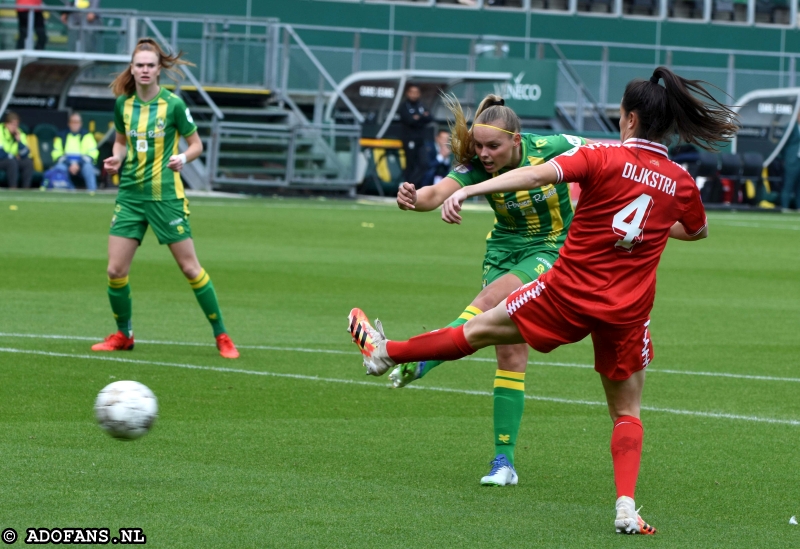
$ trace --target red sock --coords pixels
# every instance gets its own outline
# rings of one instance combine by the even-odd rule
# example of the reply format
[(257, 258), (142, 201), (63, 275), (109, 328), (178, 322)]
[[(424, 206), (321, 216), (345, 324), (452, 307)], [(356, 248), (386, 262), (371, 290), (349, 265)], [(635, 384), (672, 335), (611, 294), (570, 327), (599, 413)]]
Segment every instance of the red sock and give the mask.
[(627, 496), (633, 499), (640, 466), (641, 453), (643, 434), (643, 428), (640, 420), (632, 416), (621, 416), (615, 422), (611, 440), (611, 448), (617, 497)]
[(387, 351), (389, 355), (396, 363), (400, 364), (425, 360), (440, 360), (444, 361), (455, 360), (474, 353), (475, 351), (468, 343), (464, 334), (464, 325), (456, 327), (448, 327), (414, 337), (406, 341), (401, 342), (395, 341), (387, 341)]

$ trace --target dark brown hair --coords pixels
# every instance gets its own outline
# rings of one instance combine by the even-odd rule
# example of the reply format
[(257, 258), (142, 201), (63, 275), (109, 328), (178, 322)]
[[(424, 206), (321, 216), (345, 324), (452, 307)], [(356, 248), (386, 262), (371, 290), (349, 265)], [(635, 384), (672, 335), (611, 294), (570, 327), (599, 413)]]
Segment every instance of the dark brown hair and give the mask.
[[(738, 127), (735, 122), (736, 114), (727, 106), (717, 101), (702, 85), (708, 82), (684, 79), (664, 66), (658, 66), (649, 80), (636, 79), (627, 84), (620, 107), (627, 113), (636, 112), (639, 119), (639, 124), (636, 137), (656, 142), (671, 140), (676, 136), (683, 142), (693, 144), (707, 150), (715, 150), (724, 142), (730, 139), (736, 134)], [(658, 83), (662, 78), (664, 82), (663, 86)]]
[[(465, 114), (457, 98), (453, 95), (443, 94), (442, 99), (445, 106), (453, 115), (456, 120), (452, 123), (448, 122), (451, 133), (451, 148), (456, 165), (467, 165), (475, 155), (475, 150), (472, 132), (472, 128), (468, 127)], [(515, 133), (519, 133), (521, 128), (519, 117), (511, 108), (505, 106), (502, 98), (493, 94), (488, 94), (479, 104), (473, 124), (488, 124)], [(510, 139), (514, 136), (509, 134)]]
[[(174, 55), (168, 55), (153, 38), (140, 38), (131, 56), (131, 67), (136, 54), (141, 51), (150, 51), (156, 53), (159, 59), (159, 66), (166, 70), (169, 77), (175, 81), (183, 77), (182, 72), (174, 67), (181, 65), (189, 65), (194, 66), (194, 64), (182, 59), (183, 52), (181, 51)], [(115, 96), (126, 95), (132, 95), (135, 91), (135, 81), (130, 69), (130, 66), (117, 75), (113, 82), (109, 86), (112, 90)]]

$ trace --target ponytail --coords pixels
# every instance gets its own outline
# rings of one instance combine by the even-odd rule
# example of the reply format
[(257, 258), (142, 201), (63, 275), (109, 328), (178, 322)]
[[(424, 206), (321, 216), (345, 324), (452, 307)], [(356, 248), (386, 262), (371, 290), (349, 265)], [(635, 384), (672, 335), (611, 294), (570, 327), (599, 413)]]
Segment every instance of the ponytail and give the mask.
[[(665, 67), (661, 66), (654, 70), (653, 74), (649, 80), (636, 79), (627, 84), (621, 106), (625, 112), (636, 112), (639, 119), (638, 137), (652, 141), (659, 142), (672, 139), (676, 134), (682, 142), (693, 144), (706, 150), (717, 150), (722, 143), (731, 139), (737, 133), (736, 115), (729, 107), (717, 101), (706, 89), (703, 81), (684, 79)], [(663, 78), (664, 86), (658, 84)]]
[[(454, 122), (449, 124), (451, 135), (451, 148), (456, 165), (467, 165), (475, 157), (475, 148), (472, 133), (472, 129), (468, 127), (466, 117), (456, 95), (442, 94), (443, 105), (454, 115)], [(493, 94), (489, 94), (479, 104), (473, 124), (487, 124), (514, 133), (519, 133), (521, 128), (520, 120), (514, 111), (510, 108), (505, 106), (502, 98)]]
[[(183, 73), (175, 66), (186, 65), (194, 66), (194, 64), (183, 59), (182, 60), (183, 52), (181, 51), (174, 55), (168, 55), (153, 38), (140, 38), (131, 56), (131, 65), (136, 54), (141, 51), (150, 51), (156, 53), (159, 59), (159, 63), (160, 67), (166, 70), (168, 77), (175, 81), (183, 78)], [(132, 95), (135, 91), (135, 81), (130, 69), (130, 66), (127, 69), (118, 74), (109, 87), (111, 88), (115, 96), (126, 95)]]

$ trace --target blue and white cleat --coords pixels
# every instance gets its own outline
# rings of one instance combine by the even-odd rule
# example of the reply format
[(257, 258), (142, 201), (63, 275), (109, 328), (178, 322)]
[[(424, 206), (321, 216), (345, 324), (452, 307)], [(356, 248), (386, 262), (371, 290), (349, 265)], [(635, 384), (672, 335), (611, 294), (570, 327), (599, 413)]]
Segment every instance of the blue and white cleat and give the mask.
[(489, 474), (481, 479), (481, 485), (486, 486), (498, 486), (517, 485), (518, 481), (518, 477), (514, 468), (509, 462), (504, 454), (499, 454), (491, 463), (492, 468)]

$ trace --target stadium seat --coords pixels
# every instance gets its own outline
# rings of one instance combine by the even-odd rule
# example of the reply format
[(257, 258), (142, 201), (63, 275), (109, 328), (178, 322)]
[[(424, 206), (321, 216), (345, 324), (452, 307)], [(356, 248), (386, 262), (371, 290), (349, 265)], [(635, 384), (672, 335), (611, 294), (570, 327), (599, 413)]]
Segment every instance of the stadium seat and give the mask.
[(742, 171), (742, 161), (741, 157), (735, 154), (727, 153), (721, 153), (720, 158), (719, 176), (722, 186), (722, 201), (725, 203), (736, 203), (740, 202), (739, 193)]
[(54, 140), (59, 132), (58, 128), (51, 124), (44, 123), (36, 125), (33, 132), (38, 139), (43, 170), (46, 170), (54, 164), (52, 155)]

